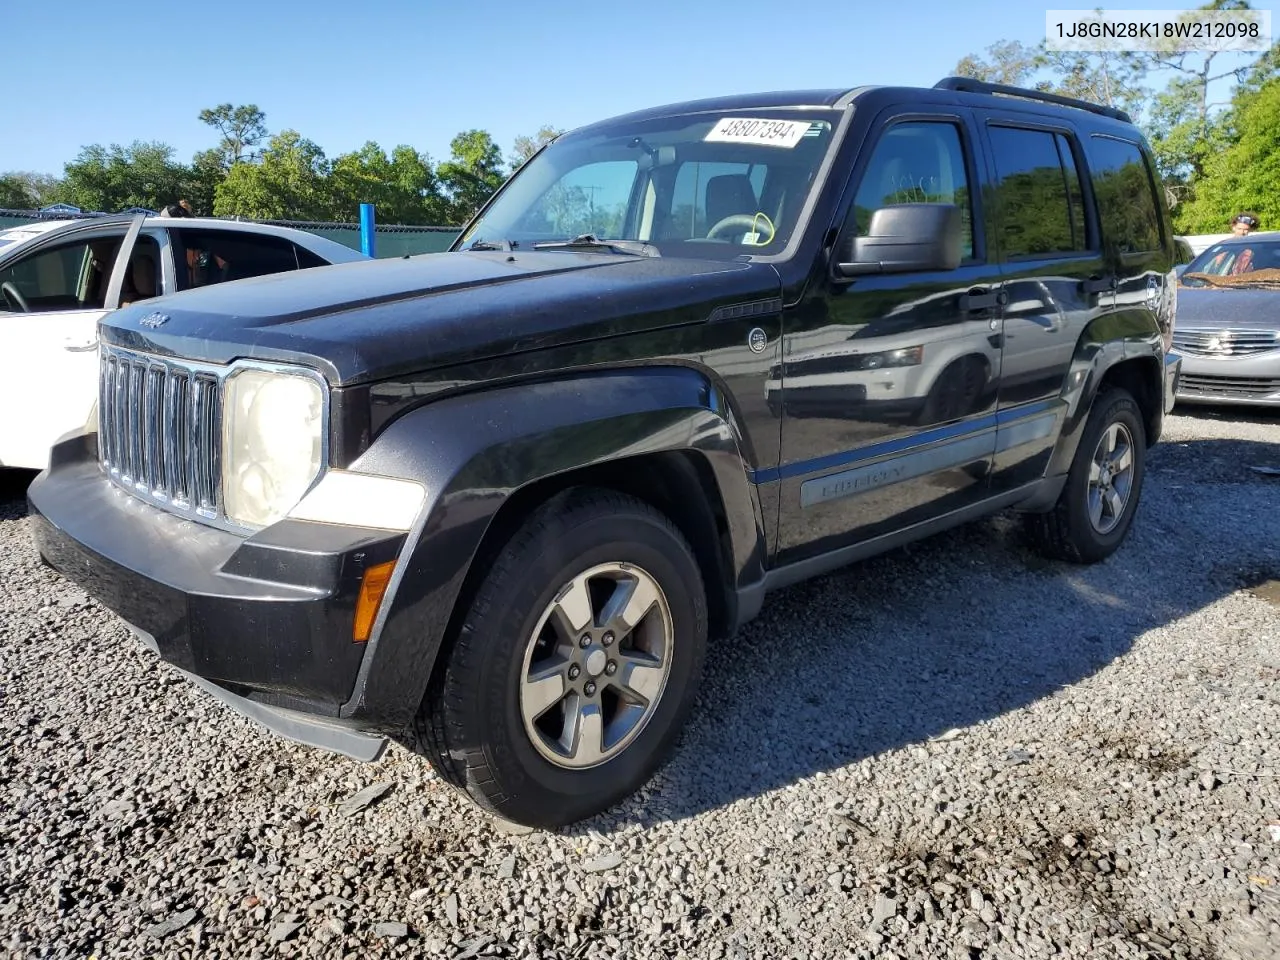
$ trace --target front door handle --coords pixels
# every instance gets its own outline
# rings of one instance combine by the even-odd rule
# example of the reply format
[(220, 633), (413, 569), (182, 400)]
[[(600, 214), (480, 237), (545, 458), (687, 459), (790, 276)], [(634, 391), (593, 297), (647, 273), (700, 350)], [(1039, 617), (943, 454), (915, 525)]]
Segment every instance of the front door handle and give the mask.
[(98, 341), (94, 339), (88, 341), (78, 340), (68, 337), (64, 341), (63, 345), (65, 350), (69, 352), (87, 352), (98, 348)]
[(965, 294), (961, 295), (959, 306), (962, 311), (975, 312), (990, 309), (998, 305), (1004, 305), (1007, 301), (1007, 294), (1002, 290), (994, 292), (988, 291), (984, 288), (977, 287), (972, 289)]
[(1109, 292), (1114, 289), (1117, 279), (1113, 276), (1106, 277), (1091, 277), (1083, 281), (1083, 288), (1085, 293), (1094, 293)]

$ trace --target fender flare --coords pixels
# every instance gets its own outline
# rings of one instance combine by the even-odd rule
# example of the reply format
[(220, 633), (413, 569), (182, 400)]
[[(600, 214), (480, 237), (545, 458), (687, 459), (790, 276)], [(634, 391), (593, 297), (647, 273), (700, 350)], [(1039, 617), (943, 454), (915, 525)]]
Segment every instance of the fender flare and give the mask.
[[(1118, 365), (1131, 361), (1150, 361), (1150, 386), (1157, 401), (1153, 413), (1157, 427), (1163, 418), (1163, 406), (1158, 399), (1162, 394), (1162, 375), (1164, 346), (1161, 332), (1150, 313), (1137, 309), (1118, 311), (1095, 318), (1086, 327), (1078, 340), (1061, 396), (1065, 409), (1064, 420), (1046, 471), (1047, 478), (1065, 478), (1076, 453), (1087, 420), (1105, 379)], [(1048, 509), (1053, 502), (1043, 503), (1039, 499), (1029, 507)]]
[(728, 570), (731, 592), (763, 580), (765, 541), (763, 512), (752, 474), (752, 454), (726, 397), (702, 371), (684, 366), (645, 367), (610, 370), (457, 394), (418, 405), (389, 424), (349, 470), (416, 481), (428, 492), (391, 580), (351, 695), (340, 714), (392, 734), (405, 728), (419, 708), (477, 552), (502, 507), (529, 485), (580, 469), (628, 458), (679, 451), (700, 456), (724, 507), (732, 569)]

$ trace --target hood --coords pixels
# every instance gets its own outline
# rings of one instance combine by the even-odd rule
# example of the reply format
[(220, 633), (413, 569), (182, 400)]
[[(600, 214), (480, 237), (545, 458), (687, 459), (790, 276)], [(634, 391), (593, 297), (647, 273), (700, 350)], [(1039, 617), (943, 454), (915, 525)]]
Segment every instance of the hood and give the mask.
[(1177, 290), (1176, 328), (1266, 329), (1273, 330), (1280, 329), (1280, 285), (1266, 288), (1189, 287), (1180, 285)]
[(214, 285), (120, 308), (102, 321), (102, 339), (127, 348), (221, 364), (240, 358), (311, 363), (337, 385), (360, 383), (508, 354), (704, 321), (717, 306), (779, 295), (780, 279), (771, 265), (737, 262), (641, 257), (603, 253), (476, 251), (341, 264)]

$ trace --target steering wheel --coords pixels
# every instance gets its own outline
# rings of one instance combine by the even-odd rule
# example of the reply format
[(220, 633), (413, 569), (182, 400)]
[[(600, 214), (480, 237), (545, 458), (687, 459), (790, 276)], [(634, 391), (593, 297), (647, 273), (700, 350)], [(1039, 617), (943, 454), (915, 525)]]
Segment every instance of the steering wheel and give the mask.
[(764, 243), (770, 242), (776, 232), (773, 225), (763, 213), (754, 214), (736, 214), (725, 217), (712, 226), (706, 234), (706, 239), (714, 239), (721, 233), (727, 232), (732, 228), (736, 228), (736, 232), (754, 231), (757, 221), (761, 221), (769, 227), (768, 239)]
[(21, 312), (30, 312), (29, 305), (16, 286), (11, 282), (6, 281), (0, 284), (0, 293), (11, 306), (16, 306), (20, 308)]

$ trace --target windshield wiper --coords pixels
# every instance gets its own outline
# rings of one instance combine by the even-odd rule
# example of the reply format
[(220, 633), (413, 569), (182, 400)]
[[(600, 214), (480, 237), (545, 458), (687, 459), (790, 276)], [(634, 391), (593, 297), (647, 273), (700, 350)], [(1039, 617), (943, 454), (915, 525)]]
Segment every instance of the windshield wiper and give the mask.
[(660, 252), (653, 245), (641, 241), (625, 240), (603, 240), (590, 233), (580, 235), (570, 240), (558, 241), (536, 241), (532, 246), (533, 250), (554, 249), (602, 249), (639, 256), (652, 257), (660, 257)]
[(514, 250), (519, 244), (505, 239), (491, 240), (487, 240), (479, 239), (469, 245), (466, 249), (470, 251), (482, 251), (491, 250), (507, 252)]

